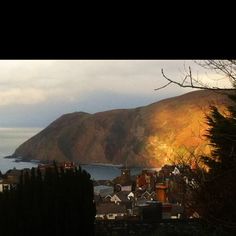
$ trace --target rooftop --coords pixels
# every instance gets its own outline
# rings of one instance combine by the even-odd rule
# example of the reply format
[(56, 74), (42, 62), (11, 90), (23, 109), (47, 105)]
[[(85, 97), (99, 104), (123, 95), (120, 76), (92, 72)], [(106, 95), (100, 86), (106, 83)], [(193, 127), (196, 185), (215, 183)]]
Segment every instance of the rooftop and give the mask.
[(97, 209), (97, 214), (107, 214), (122, 213), (126, 213), (126, 207), (123, 205), (119, 205), (112, 203), (108, 202), (106, 203), (102, 203), (99, 205), (98, 205), (96, 209)]

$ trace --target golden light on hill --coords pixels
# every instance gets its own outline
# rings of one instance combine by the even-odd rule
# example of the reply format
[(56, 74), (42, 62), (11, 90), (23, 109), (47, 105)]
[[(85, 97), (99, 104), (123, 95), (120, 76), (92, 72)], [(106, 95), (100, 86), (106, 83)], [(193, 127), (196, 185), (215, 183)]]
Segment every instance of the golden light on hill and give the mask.
[(226, 95), (218, 94), (208, 91), (196, 91), (177, 97), (168, 99), (142, 107), (131, 109), (115, 110), (92, 114), (78, 112), (65, 115), (61, 117), (40, 133), (23, 144), (16, 150), (15, 154), (29, 158), (40, 159), (44, 160), (50, 157), (76, 161), (83, 163), (97, 162), (115, 164), (125, 164), (128, 158), (128, 164), (132, 166), (149, 166), (158, 168), (165, 164), (180, 161), (187, 161), (199, 157), (200, 155), (209, 154), (210, 150), (209, 141), (203, 136), (207, 133), (206, 115), (210, 113), (209, 104), (217, 105), (221, 111), (226, 111), (224, 104), (231, 104)]

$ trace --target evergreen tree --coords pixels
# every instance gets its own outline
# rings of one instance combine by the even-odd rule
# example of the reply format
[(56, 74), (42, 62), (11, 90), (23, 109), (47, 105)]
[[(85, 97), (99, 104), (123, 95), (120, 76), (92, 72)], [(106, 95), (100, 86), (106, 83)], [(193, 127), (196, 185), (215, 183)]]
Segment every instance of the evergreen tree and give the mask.
[[(235, 205), (236, 193), (235, 183), (236, 175), (236, 105), (231, 105), (228, 109), (227, 115), (222, 113), (215, 107), (211, 107), (211, 115), (207, 116), (207, 122), (209, 126), (207, 137), (209, 138), (212, 149), (211, 155), (202, 157), (202, 160), (208, 169), (206, 176), (205, 174), (206, 179), (200, 186), (198, 194), (198, 203), (201, 216), (212, 223), (236, 229), (236, 203)], [(236, 97), (232, 95), (229, 96), (236, 102)]]
[(195, 208), (202, 218), (216, 225), (221, 225), (236, 230), (236, 203), (235, 205), (236, 193), (235, 183), (236, 175), (236, 103), (236, 60), (209, 60), (205, 61), (197, 61), (196, 63), (205, 69), (222, 76), (222, 78), (231, 82), (232, 87), (225, 88), (224, 84), (221, 86), (215, 85), (209, 86), (209, 81), (200, 78), (195, 74), (193, 72), (191, 66), (186, 70), (182, 81), (180, 81), (170, 78), (162, 71), (162, 75), (168, 81), (165, 85), (158, 88), (156, 90), (162, 89), (174, 84), (184, 88), (189, 88), (209, 90), (224, 93), (227, 91), (230, 98), (234, 101), (234, 105), (228, 107), (228, 114), (221, 113), (215, 106), (211, 107), (211, 114), (207, 118), (207, 122), (209, 127), (207, 136), (213, 149), (210, 155), (201, 157), (201, 159), (209, 171), (205, 172), (200, 168), (195, 171), (194, 176), (195, 183), (191, 190), (191, 199), (193, 208)]
[(0, 223), (1, 233), (4, 235), (16, 235), (20, 234), (29, 235), (74, 235), (72, 234), (89, 236), (94, 234), (95, 206), (93, 202), (93, 185), (90, 176), (87, 172), (80, 170), (82, 168), (65, 170), (62, 167), (59, 172), (56, 162), (51, 168), (47, 168), (44, 177), (39, 169), (32, 168), (31, 171), (22, 171), (21, 174), (20, 181), (16, 188), (0, 193)]

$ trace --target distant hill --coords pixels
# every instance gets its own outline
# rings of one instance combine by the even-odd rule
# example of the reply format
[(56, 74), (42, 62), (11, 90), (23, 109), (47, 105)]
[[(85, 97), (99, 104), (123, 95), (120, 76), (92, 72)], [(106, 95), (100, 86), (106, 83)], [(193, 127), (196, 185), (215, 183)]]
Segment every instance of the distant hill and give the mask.
[(59, 161), (65, 160), (78, 161), (83, 164), (94, 163), (99, 162), (103, 163), (122, 164), (126, 163), (130, 166), (146, 166), (159, 167), (167, 163), (177, 155), (181, 155), (188, 149), (193, 150), (197, 154), (204, 152), (209, 152), (209, 147), (206, 140), (203, 136), (207, 127), (205, 123), (205, 114), (209, 113), (209, 104), (216, 105), (219, 109), (224, 110), (231, 102), (227, 96), (216, 92), (202, 90), (192, 92), (179, 96), (167, 99), (145, 106), (132, 109), (121, 109), (102, 112), (92, 114), (81, 112), (76, 112), (64, 115), (60, 117), (39, 133), (18, 147), (13, 156), (21, 156), (27, 159), (51, 160), (55, 159)]

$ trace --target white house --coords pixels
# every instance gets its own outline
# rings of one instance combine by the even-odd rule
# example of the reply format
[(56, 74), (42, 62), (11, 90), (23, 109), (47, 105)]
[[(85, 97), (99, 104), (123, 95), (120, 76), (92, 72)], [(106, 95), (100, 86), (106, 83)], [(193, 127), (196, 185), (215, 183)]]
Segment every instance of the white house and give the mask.
[(2, 192), (6, 190), (10, 190), (12, 186), (13, 187), (16, 186), (9, 181), (5, 179), (1, 179), (0, 182), (0, 192)]
[(134, 194), (135, 193), (131, 192), (127, 195), (128, 200), (132, 200), (133, 197), (134, 199)]
[(114, 202), (115, 204), (124, 203), (130, 202), (132, 199), (133, 196), (134, 198), (134, 194), (131, 192), (125, 191), (122, 191), (115, 193), (111, 195), (108, 195), (104, 198), (109, 199), (110, 197), (110, 202)]

